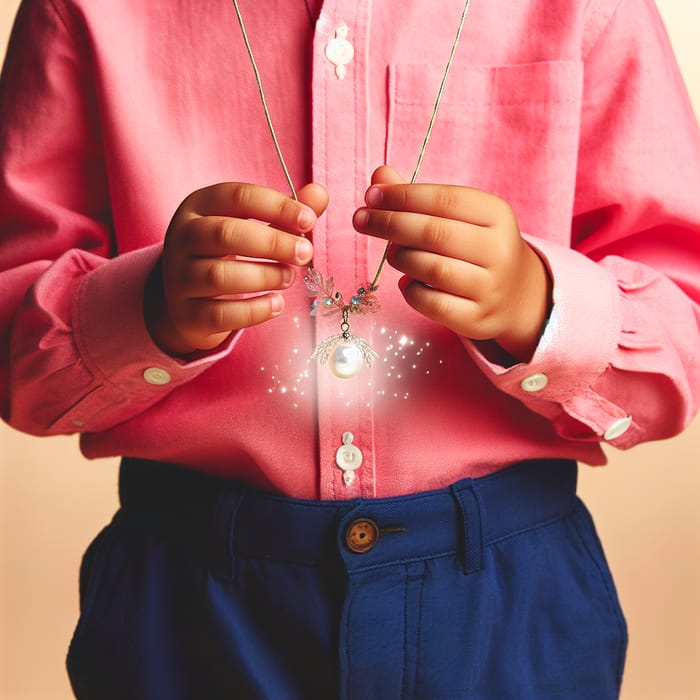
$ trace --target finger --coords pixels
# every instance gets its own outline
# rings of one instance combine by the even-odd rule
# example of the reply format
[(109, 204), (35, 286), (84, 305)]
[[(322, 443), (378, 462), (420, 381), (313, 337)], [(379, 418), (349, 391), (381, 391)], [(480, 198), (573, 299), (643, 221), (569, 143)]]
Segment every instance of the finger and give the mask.
[(187, 271), (179, 291), (185, 296), (193, 298), (217, 297), (221, 295), (246, 294), (285, 289), (291, 286), (295, 278), (295, 271), (292, 266), (262, 262), (231, 260), (216, 258), (197, 258), (187, 267)]
[(449, 328), (459, 335), (476, 340), (484, 340), (492, 338), (495, 334), (493, 320), (484, 314), (482, 309), (478, 303), (471, 299), (450, 294), (440, 290), (429, 287), (418, 281), (403, 277), (399, 285), (406, 302), (417, 311), (428, 318)]
[(313, 208), (274, 189), (255, 184), (230, 182), (213, 185), (196, 191), (186, 199), (183, 205), (191, 214), (202, 216), (222, 216), (253, 219), (269, 223), (278, 228), (298, 234), (310, 231), (316, 223), (317, 215)]
[(490, 229), (450, 219), (407, 212), (362, 208), (355, 213), (353, 224), (357, 231), (379, 238), (390, 241), (396, 245), (424, 250), (440, 255), (466, 260), (481, 265), (486, 265), (489, 259), (488, 245), (492, 238)]
[(182, 228), (182, 249), (184, 253), (193, 257), (211, 257), (240, 256), (270, 260), (295, 265), (304, 265), (310, 262), (313, 252), (313, 247), (307, 239), (252, 220), (219, 216), (195, 217)]
[(182, 307), (180, 322), (186, 324), (191, 334), (195, 334), (202, 338), (225, 335), (233, 331), (263, 323), (280, 315), (284, 308), (285, 303), (282, 294), (272, 293), (241, 300), (207, 299), (190, 299)]
[(318, 217), (324, 212), (328, 205), (329, 197), (327, 190), (321, 185), (317, 183), (311, 183), (301, 188), (297, 191), (298, 200), (313, 209)]
[(366, 193), (365, 200), (369, 208), (420, 213), (444, 218), (461, 220), (476, 225), (486, 227), (494, 226), (505, 216), (513, 216), (509, 206), (504, 200), (495, 195), (472, 188), (460, 186), (425, 184), (373, 184)]
[(406, 180), (402, 177), (396, 169), (388, 165), (382, 165), (375, 169), (371, 177), (371, 184), (405, 184)]
[(410, 278), (417, 280), (430, 287), (453, 295), (474, 300), (482, 297), (489, 284), (489, 277), (487, 271), (480, 267), (467, 262), (434, 254), (419, 250), (396, 247), (392, 246), (389, 252), (388, 261), (392, 266)]

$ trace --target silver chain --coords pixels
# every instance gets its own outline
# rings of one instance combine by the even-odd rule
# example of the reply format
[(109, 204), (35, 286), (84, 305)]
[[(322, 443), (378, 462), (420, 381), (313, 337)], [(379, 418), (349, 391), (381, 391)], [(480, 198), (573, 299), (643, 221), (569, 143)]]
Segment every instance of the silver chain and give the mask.
[[(276, 153), (292, 196), (298, 202), (298, 196), (282, 153), (272, 121), (269, 110), (256, 60), (252, 50), (239, 5), (237, 0), (232, 0), (245, 46), (252, 66), (267, 125), (270, 132)], [(410, 182), (411, 185), (416, 182), (433, 129), (442, 99), (449, 72), (452, 65), (470, 6), (472, 0), (465, 0), (458, 27), (442, 77), (429, 122)], [(375, 288), (386, 261), (390, 244), (388, 242), (384, 250), (375, 275), (371, 283), (371, 287)]]

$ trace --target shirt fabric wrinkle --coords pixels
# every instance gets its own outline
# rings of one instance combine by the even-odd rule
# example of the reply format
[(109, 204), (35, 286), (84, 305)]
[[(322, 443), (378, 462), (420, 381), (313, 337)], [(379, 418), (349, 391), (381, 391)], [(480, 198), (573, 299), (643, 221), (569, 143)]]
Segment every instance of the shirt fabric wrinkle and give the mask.
[[(484, 476), (522, 459), (556, 457), (603, 465), (604, 434), (617, 421), (631, 415), (632, 426), (609, 442), (621, 448), (678, 433), (696, 413), (700, 386), (698, 311), (700, 300), (700, 142), (697, 125), (654, 4), (617, 1), (523, 0), (515, 13), (499, 2), (473, 2), (418, 180), (466, 185), (496, 193), (511, 203), (527, 240), (545, 262), (553, 281), (553, 315), (530, 362), (508, 365), (408, 308), (397, 289), (398, 274), (387, 265), (379, 281), (380, 313), (351, 318), (353, 332), (365, 338), (381, 357), (354, 380), (341, 380), (309, 360), (315, 342), (338, 331), (339, 319), (311, 318), (301, 270), (286, 297), (285, 314), (271, 322), (234, 334), (220, 347), (187, 360), (166, 356), (150, 338), (142, 314), (143, 292), (174, 210), (188, 193), (215, 182), (247, 180), (286, 190), (230, 3), (207, 6), (204, 16), (192, 3), (100, 4), (79, 0), (34, 0), (20, 10), (0, 87), (0, 262), (0, 290), (19, 278), (29, 294), (0, 296), (0, 323), (10, 342), (0, 352), (4, 417), (19, 430), (41, 435), (80, 432), (82, 451), (90, 458), (121, 455), (168, 461), (297, 497), (339, 499), (392, 496), (442, 487), (462, 478)], [(316, 267), (348, 298), (374, 274), (384, 243), (356, 235), (350, 222), (377, 165), (387, 162), (410, 178), (461, 11), (462, 0), (411, 3), (325, 0), (313, 32), (304, 2), (240, 0), (263, 81), (296, 188), (306, 172), (329, 189), (330, 205), (313, 234)], [(348, 430), (365, 458), (352, 486), (346, 486), (334, 456)], [(342, 22), (355, 52), (341, 80), (323, 50)], [(162, 30), (162, 14), (168, 12), (170, 27), (197, 27), (208, 18), (209, 41)], [(188, 74), (194, 99), (171, 99), (162, 82)], [(43, 179), (42, 161), (55, 163), (41, 187), (27, 185), (28, 161)], [(166, 371), (170, 382), (150, 385), (143, 376), (150, 367)], [(540, 373), (548, 379), (540, 389), (525, 380)], [(104, 222), (106, 186), (113, 222)], [(139, 52), (128, 48), (138, 27)], [(546, 28), (546, 46), (531, 40)], [(45, 271), (35, 264), (44, 258), (55, 260)], [(31, 294), (39, 286), (57, 293)], [(526, 16), (532, 32), (520, 31)]]

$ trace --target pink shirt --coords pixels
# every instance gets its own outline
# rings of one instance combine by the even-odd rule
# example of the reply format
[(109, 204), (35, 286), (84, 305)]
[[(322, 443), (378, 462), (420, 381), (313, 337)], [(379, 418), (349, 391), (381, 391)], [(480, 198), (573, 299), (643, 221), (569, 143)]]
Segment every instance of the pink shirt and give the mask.
[[(3, 329), (1, 402), (5, 420), (20, 430), (40, 435), (79, 432), (86, 456), (126, 455), (172, 461), (294, 496), (337, 499), (394, 495), (439, 487), (463, 477), (487, 474), (520, 459), (556, 456), (602, 465), (604, 440), (620, 448), (677, 434), (696, 412), (700, 382), (700, 144), (695, 120), (660, 21), (650, 0), (474, 0), (419, 180), (463, 184), (494, 192), (511, 202), (527, 239), (546, 261), (554, 282), (554, 310), (531, 362), (507, 366), (488, 343), (476, 345), (419, 316), (405, 304), (396, 286), (397, 274), (388, 267), (380, 280), (381, 312), (353, 319), (353, 332), (367, 339), (380, 355), (373, 368), (344, 381), (308, 359), (317, 340), (338, 331), (338, 319), (311, 318), (301, 273), (286, 297), (286, 312), (273, 322), (238, 333), (217, 350), (185, 361), (165, 355), (151, 342), (142, 317), (142, 293), (173, 212), (188, 192), (219, 181), (253, 181), (286, 190), (230, 2), (34, 0), (23, 3), (0, 90), (0, 323)], [(314, 179), (329, 188), (331, 205), (314, 232), (315, 264), (347, 297), (375, 271), (383, 244), (354, 233), (350, 222), (374, 167), (387, 161), (410, 177), (461, 11), (462, 0), (325, 0), (314, 32), (303, 0), (240, 0), (282, 147), (297, 186)], [(346, 486), (335, 454), (348, 431), (364, 457), (352, 486)], [(339, 31), (355, 50), (342, 80), (324, 49)]]

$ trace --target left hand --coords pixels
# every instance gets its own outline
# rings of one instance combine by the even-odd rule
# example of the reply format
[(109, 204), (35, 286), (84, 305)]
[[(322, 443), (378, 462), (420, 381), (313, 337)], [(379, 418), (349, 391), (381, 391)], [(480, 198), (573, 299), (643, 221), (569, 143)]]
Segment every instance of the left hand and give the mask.
[(459, 335), (475, 340), (493, 340), (516, 360), (527, 361), (532, 356), (551, 306), (551, 280), (543, 261), (522, 238), (516, 218), (509, 204), (493, 194), (462, 186), (426, 184), (407, 184), (391, 167), (383, 166), (375, 171), (365, 198), (367, 206), (355, 211), (353, 222), (356, 231), (391, 242), (388, 263), (404, 274), (399, 287), (409, 305), (427, 317), (449, 328)]

